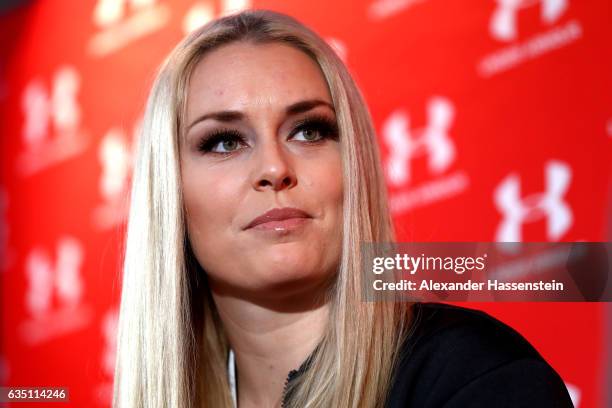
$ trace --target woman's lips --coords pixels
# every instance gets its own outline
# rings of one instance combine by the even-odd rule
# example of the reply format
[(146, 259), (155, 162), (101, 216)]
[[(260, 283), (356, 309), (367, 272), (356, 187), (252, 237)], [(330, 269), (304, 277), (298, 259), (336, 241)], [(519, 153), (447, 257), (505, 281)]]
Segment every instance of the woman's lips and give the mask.
[(292, 231), (298, 229), (311, 220), (310, 218), (305, 218), (290, 218), (282, 220), (276, 220), (260, 223), (252, 227), (251, 229), (256, 230), (266, 231), (270, 230), (279, 231)]
[(276, 208), (268, 211), (252, 220), (245, 228), (246, 229), (256, 228), (263, 229), (289, 229), (297, 227), (304, 224), (305, 221), (311, 219), (310, 215), (301, 209), (289, 207), (283, 208)]

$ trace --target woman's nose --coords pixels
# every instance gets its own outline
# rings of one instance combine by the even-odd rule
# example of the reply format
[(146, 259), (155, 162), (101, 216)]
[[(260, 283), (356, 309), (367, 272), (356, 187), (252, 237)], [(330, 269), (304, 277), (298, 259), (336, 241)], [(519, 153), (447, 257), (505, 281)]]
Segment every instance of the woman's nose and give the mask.
[(271, 189), (275, 191), (293, 187), (297, 181), (290, 154), (278, 140), (265, 142), (260, 145), (255, 158), (255, 167), (253, 181), (253, 187), (257, 190)]

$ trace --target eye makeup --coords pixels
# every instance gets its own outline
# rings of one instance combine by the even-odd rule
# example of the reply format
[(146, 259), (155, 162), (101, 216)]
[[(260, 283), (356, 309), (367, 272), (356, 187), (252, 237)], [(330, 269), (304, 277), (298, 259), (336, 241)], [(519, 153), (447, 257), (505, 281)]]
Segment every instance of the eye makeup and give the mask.
[[(205, 155), (209, 154), (226, 156), (242, 149), (238, 145), (248, 145), (246, 137), (239, 131), (235, 129), (225, 128), (219, 128), (205, 134), (199, 141), (197, 147), (199, 152)], [(336, 121), (324, 115), (319, 115), (313, 114), (295, 123), (289, 135), (291, 139), (297, 134), (304, 131), (311, 130), (315, 131), (320, 136), (315, 140), (309, 140), (299, 141), (300, 143), (309, 144), (319, 144), (329, 140), (339, 140), (339, 130)], [(220, 143), (223, 143), (226, 149), (230, 146), (236, 146), (236, 148), (227, 151), (215, 151)], [(237, 142), (237, 145), (232, 144), (228, 146), (225, 142)]]
[(301, 131), (309, 129), (318, 131), (321, 137), (319, 140), (329, 139), (338, 140), (339, 130), (336, 121), (332, 120), (328, 117), (323, 115), (312, 115), (298, 122), (294, 125), (294, 129), (291, 133), (292, 136)]
[(204, 154), (227, 154), (230, 152), (217, 152), (213, 150), (219, 143), (229, 141), (234, 141), (238, 142), (242, 144), (246, 144), (246, 140), (239, 131), (232, 129), (228, 129), (220, 128), (212, 131), (205, 135), (198, 143), (198, 151)]

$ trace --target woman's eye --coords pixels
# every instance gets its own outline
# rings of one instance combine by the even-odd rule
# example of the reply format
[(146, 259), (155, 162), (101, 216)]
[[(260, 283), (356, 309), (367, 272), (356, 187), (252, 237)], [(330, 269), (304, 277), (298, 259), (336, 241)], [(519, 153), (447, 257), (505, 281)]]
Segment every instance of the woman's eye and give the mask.
[(240, 149), (241, 144), (244, 144), (244, 139), (239, 133), (231, 131), (220, 131), (212, 134), (201, 141), (198, 147), (198, 150), (204, 153), (209, 153), (228, 154)]
[(295, 138), (301, 138), (302, 141), (313, 142), (317, 142), (326, 139), (337, 139), (338, 135), (338, 129), (336, 124), (328, 119), (320, 118), (310, 118), (312, 119), (307, 119), (297, 126), (292, 135)]
[(313, 141), (317, 140), (322, 137), (320, 132), (316, 129), (312, 128), (306, 128), (295, 133), (295, 135), (299, 135), (301, 134), (304, 140), (309, 141)]
[[(239, 145), (238, 141), (234, 139), (227, 139), (220, 142), (215, 145), (215, 147), (219, 147), (223, 150), (220, 152), (234, 151)], [(212, 151), (218, 151), (217, 149), (213, 149)]]

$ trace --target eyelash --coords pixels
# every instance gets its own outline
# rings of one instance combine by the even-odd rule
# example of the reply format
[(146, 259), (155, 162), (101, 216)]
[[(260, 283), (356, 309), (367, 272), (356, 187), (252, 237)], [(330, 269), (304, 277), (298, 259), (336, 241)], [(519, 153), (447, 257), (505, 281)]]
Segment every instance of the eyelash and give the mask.
[[(319, 132), (320, 138), (314, 141), (304, 141), (304, 143), (311, 144), (321, 143), (327, 139), (337, 140), (339, 135), (337, 124), (326, 117), (322, 116), (312, 116), (297, 123), (290, 135), (293, 136), (301, 131), (309, 129)], [(198, 150), (204, 154), (227, 155), (231, 154), (238, 150), (227, 152), (215, 152), (211, 150), (222, 141), (231, 140), (235, 140), (245, 145), (246, 140), (239, 131), (232, 129), (218, 129), (211, 132), (202, 138), (198, 144)]]

